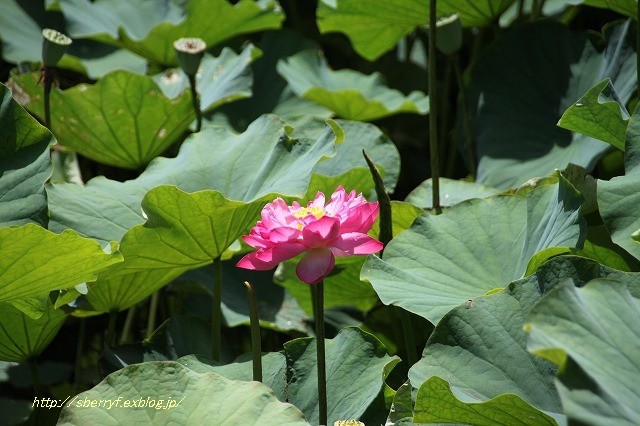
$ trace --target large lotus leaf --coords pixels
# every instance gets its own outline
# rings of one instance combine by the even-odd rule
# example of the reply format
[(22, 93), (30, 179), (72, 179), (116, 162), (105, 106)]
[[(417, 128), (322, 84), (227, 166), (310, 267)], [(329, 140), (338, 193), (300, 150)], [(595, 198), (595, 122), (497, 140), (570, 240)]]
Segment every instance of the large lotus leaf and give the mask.
[(623, 104), (627, 102), (636, 87), (635, 60), (636, 56), (631, 38), (630, 24), (612, 27), (606, 35), (606, 49), (600, 52), (584, 34), (573, 35), (566, 26), (553, 21), (539, 21), (512, 30), (486, 48), (473, 67), (469, 92), (472, 124), (476, 143), (476, 153), (479, 159), (477, 179), (479, 183), (504, 189), (516, 186), (533, 177), (549, 175), (555, 168), (564, 169), (569, 162), (582, 166), (590, 170), (610, 145), (580, 134), (574, 134), (555, 126), (562, 114), (595, 84), (607, 77), (611, 79)]
[[(343, 132), (344, 140), (336, 145), (336, 155), (321, 161), (314, 167), (313, 172), (325, 176), (336, 176), (347, 172), (356, 167), (368, 168), (362, 152), (364, 149), (376, 165), (381, 166), (384, 171), (384, 183), (387, 190), (392, 193), (396, 185), (400, 170), (400, 156), (394, 142), (373, 124), (354, 121), (336, 120)], [(323, 128), (319, 127), (312, 134), (314, 139), (322, 136)], [(359, 189), (359, 188), (348, 188), (344, 185), (346, 190)]]
[[(44, 11), (43, 2), (30, 2), (11, 0), (4, 0), (3, 5), (3, 12), (0, 16), (0, 36), (2, 40), (2, 53), (5, 60), (15, 63), (26, 62), (40, 62), (42, 57), (42, 27), (61, 29), (64, 25), (63, 18), (59, 13)], [(98, 78), (116, 69), (122, 69), (144, 74), (146, 67), (146, 61), (138, 56), (126, 50), (91, 40), (74, 40), (67, 53), (58, 63), (58, 67), (69, 69), (86, 74), (91, 78)]]
[(352, 0), (320, 0), (318, 4), (317, 19), (319, 28), (322, 33), (333, 32), (341, 32), (347, 35), (356, 51), (367, 60), (375, 60), (384, 53), (392, 49), (400, 39), (412, 32), (418, 26), (427, 24), (429, 16), (428, 2), (420, 0), (396, 0), (381, 2), (373, 0), (364, 1)]
[(637, 425), (640, 421), (640, 414), (637, 409), (640, 399), (640, 391), (637, 385), (640, 378), (640, 335), (637, 325), (640, 321), (640, 303), (630, 293), (626, 286), (614, 280), (599, 279), (591, 282), (582, 288), (577, 288), (569, 281), (562, 284), (545, 296), (529, 313), (526, 326), (530, 333), (528, 348), (532, 352), (549, 359), (560, 365), (560, 372), (556, 381), (556, 386), (561, 397), (564, 411), (572, 422), (593, 425)]
[[(220, 365), (214, 360), (201, 356), (194, 356), (192, 355), (183, 357), (178, 360), (181, 364), (199, 373), (213, 372), (232, 380), (253, 381), (253, 368), (251, 354), (244, 354), (235, 359), (231, 364)], [(284, 402), (287, 400), (287, 364), (285, 355), (281, 352), (270, 352), (262, 355), (262, 367), (263, 375), (262, 382), (272, 389), (278, 399)]]
[[(250, 65), (262, 53), (252, 45), (248, 45), (238, 56), (232, 49), (224, 48), (218, 58), (207, 54), (203, 57), (199, 70), (196, 76), (196, 85), (200, 100), (200, 109), (204, 112), (212, 110), (223, 104), (251, 96), (252, 75)], [(187, 76), (179, 69), (174, 68), (152, 77), (167, 98), (175, 98), (182, 92), (190, 87)]]
[(49, 345), (63, 325), (66, 315), (63, 311), (54, 309), (52, 301), (47, 300), (45, 310), (42, 316), (37, 319), (33, 319), (9, 303), (0, 303), (0, 360), (12, 362), (25, 362), (36, 357)]
[(177, 65), (173, 45), (174, 41), (182, 37), (199, 37), (211, 46), (238, 35), (279, 27), (285, 17), (277, 1), (264, 1), (242, 0), (233, 5), (228, 0), (192, 0), (188, 2), (163, 1), (164, 7), (158, 7), (157, 2), (152, 0), (146, 0), (141, 7), (126, 0), (118, 0), (115, 8), (110, 0), (91, 2), (84, 0), (61, 0), (60, 5), (69, 24), (71, 36), (87, 37), (106, 36), (112, 43), (116, 43), (154, 62), (165, 65)]
[(72, 230), (68, 230), (59, 235), (33, 224), (27, 224), (19, 227), (0, 228), (0, 268), (3, 272), (0, 278), (0, 301), (7, 301), (39, 295), (54, 290), (70, 288), (81, 283), (95, 280), (98, 272), (109, 266), (122, 260), (122, 255), (116, 251), (110, 254), (105, 253), (95, 241), (81, 237)]
[(398, 305), (427, 319), (435, 324), (450, 310), (465, 301), (484, 294), (493, 289), (505, 287), (509, 283), (524, 276), (529, 261), (534, 254), (546, 248), (560, 246), (579, 247), (585, 239), (585, 224), (578, 211), (583, 197), (561, 176), (559, 184), (540, 187), (529, 192), (525, 198), (517, 195), (500, 195), (485, 199), (469, 200), (447, 209), (437, 216), (427, 215), (419, 216), (411, 228), (394, 238), (385, 249), (383, 257), (369, 256), (362, 269), (361, 278), (369, 280), (384, 303)]
[(533, 306), (547, 293), (569, 277), (578, 285), (583, 285), (595, 278), (606, 277), (619, 280), (638, 290), (639, 273), (625, 273), (605, 267), (592, 260), (573, 256), (561, 256), (546, 262), (532, 275), (509, 285), (503, 292), (473, 299), (450, 311), (436, 327), (425, 348), (422, 360), (412, 367), (409, 374), (412, 383), (419, 384), (432, 376), (446, 378), (456, 395), (484, 402), (505, 393), (515, 394), (533, 406), (551, 413), (561, 413), (560, 402), (554, 386), (555, 369), (553, 364), (530, 354), (526, 348), (527, 336), (523, 329), (526, 316)]
[[(443, 178), (439, 178), (440, 205), (448, 207), (467, 200), (477, 198), (485, 198), (500, 192), (498, 189), (473, 182)], [(417, 187), (406, 197), (406, 201), (422, 208), (432, 208), (432, 202), (433, 184), (431, 179), (427, 179)]]
[(216, 126), (204, 128), (201, 132), (191, 135), (182, 145), (176, 158), (159, 158), (153, 161), (139, 178), (122, 183), (99, 177), (90, 181), (83, 187), (69, 184), (53, 185), (48, 189), (52, 228), (57, 229), (71, 228), (102, 242), (113, 240), (119, 241), (128, 229), (144, 221), (140, 204), (145, 194), (153, 188), (161, 185), (172, 184), (187, 192), (194, 192), (208, 189), (217, 190), (230, 199), (246, 201), (252, 201), (271, 193), (278, 193), (288, 196), (304, 196), (309, 184), (310, 172), (320, 159), (333, 154), (335, 136), (329, 127), (319, 141), (305, 139), (293, 140), (288, 136), (289, 130), (281, 120), (274, 116), (265, 115), (253, 122), (245, 132), (237, 134), (226, 128)]
[[(150, 77), (123, 71), (116, 71), (105, 76), (94, 85), (80, 84), (64, 91), (51, 90), (51, 124), (53, 132), (58, 142), (90, 158), (103, 163), (120, 167), (136, 169), (144, 166), (163, 152), (182, 135), (194, 118), (190, 95), (188, 91), (172, 100), (165, 97)], [(12, 77), (12, 83), (26, 98), (26, 108), (35, 115), (43, 117), (43, 86), (37, 84), (37, 74), (26, 73)]]
[(611, 235), (612, 241), (640, 260), (640, 245), (632, 239), (632, 234), (640, 228), (640, 218), (637, 213), (640, 200), (640, 195), (637, 189), (640, 184), (640, 109), (636, 108), (627, 127), (625, 151), (625, 176), (616, 177), (608, 181), (598, 180), (597, 195), (600, 213), (605, 224)]
[(161, 186), (149, 191), (142, 202), (142, 208), (148, 218), (145, 224), (136, 226), (127, 232), (121, 241), (121, 250), (126, 261), (109, 271), (108, 276), (120, 275), (149, 270), (177, 268), (185, 271), (203, 266), (220, 257), (224, 251), (259, 219), (261, 211), (267, 201), (275, 197), (270, 195), (248, 203), (230, 200), (216, 191), (203, 191), (192, 193), (187, 193), (174, 186)]
[(438, 377), (432, 377), (421, 386), (417, 394), (413, 421), (418, 424), (445, 423), (468, 424), (480, 426), (506, 425), (521, 426), (534, 425), (538, 426), (547, 425), (554, 426), (558, 423), (549, 416), (531, 406), (514, 394), (505, 394), (484, 402), (461, 400), (452, 392), (446, 381)]
[(564, 113), (558, 123), (560, 127), (589, 136), (596, 139), (606, 142), (619, 149), (624, 151), (625, 143), (625, 135), (629, 117), (625, 107), (620, 102), (610, 79), (605, 79), (593, 87)]
[[(357, 328), (344, 328), (334, 339), (326, 340), (326, 361), (328, 424), (333, 424), (336, 420), (359, 418), (366, 410), (383, 388), (384, 380), (392, 369), (400, 360), (396, 357), (388, 356), (385, 346), (373, 336)], [(287, 381), (289, 401), (302, 410), (308, 420), (314, 424), (318, 422), (318, 414), (316, 346), (314, 338), (301, 338), (285, 343), (285, 350), (289, 369)]]
[[(237, 268), (235, 264), (241, 258), (237, 257), (222, 263), (222, 275), (223, 279), (222, 296), (222, 314), (225, 324), (229, 327), (235, 327), (249, 324), (249, 315), (247, 289), (242, 283), (247, 280), (253, 284), (258, 302), (258, 316), (262, 327), (282, 331), (296, 330), (303, 333), (307, 331), (306, 322), (308, 318), (306, 313), (302, 310), (295, 298), (281, 287), (274, 283), (272, 274), (261, 271), (254, 271)], [(206, 304), (210, 308), (210, 300), (213, 290), (213, 266), (209, 266), (190, 271), (177, 280), (183, 282), (194, 282), (200, 284), (200, 292), (194, 294), (192, 298), (187, 299), (186, 304), (205, 295)], [(211, 316), (207, 315), (207, 319)]]
[(423, 93), (415, 91), (406, 96), (397, 90), (388, 88), (384, 83), (382, 75), (378, 73), (367, 75), (351, 70), (331, 70), (323, 56), (318, 51), (308, 50), (299, 53), (279, 62), (277, 66), (278, 72), (289, 84), (292, 90), (299, 96), (325, 106), (335, 112), (339, 117), (351, 120), (370, 121), (400, 113), (409, 113), (426, 114), (429, 108), (428, 99)]
[(48, 220), (47, 209), (47, 202), (44, 185), (51, 175), (52, 167), (49, 152), (49, 147), (52, 142), (51, 134), (26, 112), (12, 97), (11, 93), (4, 85), (0, 86), (0, 226), (20, 225), (32, 221), (45, 225)]
[[(138, 180), (122, 183), (98, 181), (120, 189), (116, 194), (127, 195), (126, 204), (121, 210), (142, 211), (137, 197), (146, 192), (146, 187), (155, 187), (165, 182), (170, 182), (190, 191), (211, 187), (224, 193), (209, 191), (189, 195), (176, 187), (157, 188), (150, 193), (144, 206), (150, 220), (145, 226), (134, 227), (123, 236), (121, 247), (127, 259), (121, 268), (113, 268), (103, 273), (87, 298), (96, 310), (124, 309), (136, 303), (188, 270), (208, 264), (230, 246), (232, 242), (255, 223), (263, 206), (279, 194), (293, 196), (304, 192), (309, 184), (311, 169), (322, 158), (333, 153), (335, 136), (330, 127), (319, 141), (304, 139), (294, 141), (288, 139), (283, 123), (272, 116), (257, 120), (244, 134), (236, 135), (223, 128), (209, 128), (200, 132), (184, 144), (178, 158), (157, 160)], [(70, 212), (68, 206), (59, 203), (57, 208), (51, 207), (55, 218), (57, 211), (72, 219), (74, 228), (82, 232), (86, 229), (94, 235), (104, 239), (121, 237), (124, 233), (118, 217), (102, 210), (96, 221), (108, 225), (102, 229), (91, 229), (95, 207), (86, 203), (76, 204), (77, 210)], [(184, 173), (183, 163), (189, 164), (192, 175)], [(221, 227), (210, 228), (212, 221), (223, 223)], [(220, 208), (213, 211), (209, 202), (216, 202)], [(211, 144), (225, 147), (220, 150), (211, 150)], [(71, 188), (66, 194), (77, 194), (78, 188)], [(127, 220), (133, 221), (133, 215), (127, 212)], [(52, 193), (52, 206), (58, 200)], [(101, 200), (97, 195), (93, 200), (98, 204)], [(182, 249), (183, 255), (174, 257)], [(179, 218), (189, 222), (186, 226)]]
[[(228, 425), (235, 424), (269, 426), (308, 425), (300, 411), (290, 404), (279, 402), (268, 387), (258, 382), (245, 382), (229, 380), (215, 373), (198, 373), (176, 362), (148, 362), (127, 367), (110, 375), (94, 388), (78, 395), (68, 402), (63, 409), (58, 425), (81, 425), (90, 424), (113, 425), (138, 423), (143, 424), (205, 424)], [(155, 404), (162, 400), (161, 406), (166, 409), (131, 407), (132, 402), (151, 401)], [(91, 402), (100, 400), (120, 401), (118, 406), (91, 407)], [(85, 407), (85, 401), (89, 402)]]

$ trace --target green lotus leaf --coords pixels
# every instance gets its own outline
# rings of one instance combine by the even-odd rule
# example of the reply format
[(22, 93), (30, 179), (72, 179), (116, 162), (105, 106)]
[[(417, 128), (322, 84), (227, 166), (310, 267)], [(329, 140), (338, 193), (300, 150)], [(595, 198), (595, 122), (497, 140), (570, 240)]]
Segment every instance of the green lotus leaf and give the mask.
[(94, 281), (100, 271), (111, 265), (122, 261), (122, 256), (117, 250), (107, 255), (95, 241), (81, 237), (74, 231), (68, 230), (59, 235), (33, 224), (27, 224), (19, 227), (0, 228), (0, 250), (2, 254), (0, 261), (0, 268), (3, 272), (0, 278), (0, 301), (8, 301), (40, 295), (49, 291), (70, 288), (80, 283)]
[(158, 7), (157, 2), (150, 0), (144, 0), (141, 4), (120, 0), (113, 1), (107, 0), (92, 2), (85, 0), (59, 0), (60, 6), (68, 23), (70, 35), (81, 38), (90, 37), (108, 41), (126, 48), (135, 53), (154, 62), (169, 66), (178, 65), (173, 48), (173, 41), (183, 37), (197, 37), (203, 39), (209, 47), (238, 35), (280, 27), (284, 15), (278, 3), (272, 0), (262, 1), (242, 0), (234, 4), (224, 0), (193, 0), (189, 2), (169, 2), (163, 7)]
[(370, 121), (400, 113), (407, 113), (426, 114), (429, 108), (428, 99), (423, 93), (415, 91), (406, 96), (397, 90), (388, 88), (384, 83), (381, 74), (377, 73), (367, 75), (351, 70), (332, 71), (326, 61), (318, 51), (308, 50), (297, 54), (279, 62), (277, 68), (281, 76), (286, 79), (293, 91), (302, 98), (313, 101), (334, 111), (339, 117), (351, 120)]
[[(172, 100), (165, 97), (150, 77), (117, 70), (102, 78), (94, 85), (80, 84), (64, 91), (53, 90), (51, 94), (51, 124), (54, 135), (59, 143), (83, 155), (102, 163), (125, 168), (135, 169), (143, 167), (162, 153), (182, 136), (194, 118), (190, 94), (186, 92)], [(42, 95), (43, 86), (37, 84), (37, 74), (26, 73), (12, 77), (12, 83), (26, 99), (26, 108), (37, 116), (42, 117), (44, 113)]]
[(0, 360), (12, 362), (25, 362), (36, 357), (49, 345), (63, 325), (66, 315), (63, 311), (55, 309), (52, 302), (47, 298), (45, 305), (44, 313), (37, 319), (32, 318), (11, 304), (4, 302), (0, 303)]
[(360, 55), (369, 60), (375, 60), (384, 53), (392, 49), (400, 39), (412, 32), (418, 26), (427, 24), (429, 16), (428, 2), (417, 0), (412, 0), (408, 2), (404, 0), (395, 0), (382, 2), (377, 2), (373, 0), (364, 1), (350, 0), (320, 0), (318, 4), (317, 19), (319, 28), (322, 33), (333, 32), (342, 32), (348, 36), (354, 48)]
[(625, 175), (613, 178), (609, 181), (597, 180), (597, 196), (600, 213), (613, 242), (632, 254), (636, 259), (640, 259), (640, 245), (631, 237), (640, 227), (640, 218), (637, 213), (637, 207), (640, 202), (640, 195), (637, 190), (640, 180), (640, 109), (636, 108), (630, 119), (626, 134), (625, 161)]
[(46, 225), (48, 220), (47, 207), (47, 202), (44, 185), (51, 175), (52, 171), (52, 166), (49, 153), (49, 147), (53, 142), (51, 134), (26, 112), (12, 97), (11, 93), (4, 85), (0, 85), (0, 94), (1, 98), (0, 109), (0, 226), (21, 225), (31, 221)]
[(502, 288), (512, 281), (523, 277), (530, 259), (541, 250), (551, 247), (581, 247), (586, 233), (584, 221), (578, 213), (583, 197), (561, 176), (558, 184), (536, 188), (523, 197), (516, 195), (500, 195), (488, 198), (465, 201), (445, 210), (438, 216), (420, 215), (410, 228), (393, 239), (385, 249), (383, 257), (369, 256), (362, 269), (361, 278), (369, 280), (384, 303), (398, 305), (429, 320), (435, 324), (451, 309), (470, 299), (480, 296), (493, 289)]
[[(383, 388), (384, 380), (400, 359), (388, 356), (385, 346), (373, 336), (357, 328), (344, 328), (334, 339), (326, 340), (326, 367), (328, 406), (328, 424), (333, 424), (336, 420), (359, 418), (370, 405)], [(308, 420), (314, 424), (318, 422), (317, 376), (316, 365), (316, 346), (314, 338), (300, 338), (285, 343), (285, 351), (288, 366), (287, 389), (289, 401), (302, 410)]]
[[(215, 361), (206, 357), (190, 355), (178, 359), (178, 362), (192, 370), (201, 373), (213, 372), (232, 380), (249, 381), (253, 381), (253, 370), (251, 354), (244, 354), (235, 359), (231, 364), (220, 365)], [(278, 399), (284, 402), (287, 400), (287, 385), (286, 378), (287, 371), (286, 356), (281, 352), (270, 352), (262, 355), (263, 383), (272, 389)]]
[(605, 277), (618, 280), (638, 289), (639, 273), (626, 273), (603, 266), (592, 260), (574, 256), (559, 256), (545, 263), (532, 275), (512, 283), (502, 292), (473, 299), (450, 311), (440, 322), (429, 339), (421, 360), (411, 368), (409, 375), (411, 382), (417, 385), (434, 376), (446, 378), (455, 395), (480, 401), (486, 401), (504, 394), (514, 394), (533, 406), (552, 414), (557, 418), (563, 417), (560, 401), (554, 386), (555, 366), (548, 361), (538, 358), (526, 351), (527, 335), (523, 329), (526, 316), (534, 305), (550, 291), (567, 279), (571, 279), (578, 285), (583, 285), (592, 279)]
[(534, 353), (559, 364), (559, 372), (555, 383), (562, 400), (563, 408), (570, 422), (593, 425), (607, 424), (630, 425), (639, 424), (640, 416), (636, 408), (640, 402), (640, 394), (637, 384), (640, 379), (640, 361), (637, 356), (640, 346), (640, 335), (636, 326), (640, 320), (640, 304), (638, 300), (638, 280), (634, 282), (636, 289), (633, 297), (626, 285), (615, 280), (595, 279), (582, 288), (577, 288), (569, 281), (563, 283), (550, 292), (531, 310), (526, 320), (526, 328), (530, 332), (528, 349)]
[(574, 35), (565, 25), (549, 20), (515, 28), (485, 48), (472, 69), (469, 90), (470, 112), (478, 162), (477, 182), (501, 189), (515, 187), (531, 178), (548, 175), (555, 169), (564, 169), (570, 162), (591, 170), (610, 145), (587, 136), (566, 131), (556, 125), (564, 112), (597, 83), (608, 77), (616, 89), (622, 104), (627, 102), (636, 88), (635, 53), (629, 23), (607, 27), (604, 42), (607, 48), (602, 51), (590, 41), (586, 34)]
[[(213, 372), (198, 373), (176, 362), (148, 362), (127, 367), (110, 375), (94, 388), (78, 395), (65, 404), (59, 420), (58, 425), (74, 425), (95, 424), (114, 425), (126, 423), (197, 424), (235, 424), (269, 426), (279, 426), (308, 425), (300, 411), (292, 405), (280, 402), (268, 387), (258, 382), (245, 382), (229, 380)], [(125, 406), (125, 402), (135, 401), (140, 406), (139, 401), (153, 401), (154, 405), (161, 400), (163, 408), (172, 405), (171, 409), (144, 408)], [(119, 407), (91, 407), (91, 401), (106, 400), (116, 401), (120, 398)], [(85, 408), (85, 401), (89, 402)]]
[[(196, 75), (196, 85), (200, 100), (200, 109), (204, 112), (212, 110), (224, 104), (240, 99), (249, 98), (252, 94), (251, 88), (252, 82), (252, 76), (250, 68), (250, 64), (261, 55), (260, 50), (249, 44), (239, 55), (225, 47), (217, 58), (206, 53), (202, 60), (199, 71)], [(190, 88), (187, 76), (177, 68), (173, 68), (153, 77), (155, 82), (166, 96), (171, 99), (175, 98), (186, 89)]]
[[(500, 192), (498, 189), (472, 182), (443, 178), (439, 178), (440, 205), (445, 207), (452, 206), (463, 201), (476, 198), (485, 198)], [(422, 208), (432, 208), (432, 179), (427, 179), (417, 187), (406, 197), (406, 201)]]
[(481, 426), (492, 426), (498, 424), (519, 426), (538, 425), (547, 425), (554, 426), (558, 424), (553, 418), (534, 408), (517, 396), (512, 394), (501, 395), (488, 401), (480, 402), (461, 400), (451, 391), (446, 381), (438, 377), (432, 377), (421, 386), (417, 394), (413, 421), (418, 424), (427, 423), (448, 423), (471, 424)]
[(558, 126), (606, 142), (619, 149), (624, 151), (626, 129), (628, 121), (628, 114), (625, 107), (621, 104), (610, 79), (605, 79), (590, 89), (575, 103), (567, 109), (558, 122)]

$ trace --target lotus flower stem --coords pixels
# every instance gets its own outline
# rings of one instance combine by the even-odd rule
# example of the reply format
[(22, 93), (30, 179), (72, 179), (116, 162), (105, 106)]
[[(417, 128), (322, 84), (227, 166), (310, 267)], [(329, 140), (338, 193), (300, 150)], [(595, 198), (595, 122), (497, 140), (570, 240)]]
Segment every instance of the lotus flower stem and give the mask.
[(472, 127), (471, 121), (469, 114), (467, 96), (465, 87), (459, 62), (459, 57), (456, 53), (452, 60), (460, 97), (460, 105), (462, 110), (463, 128), (465, 139), (465, 148), (467, 153), (469, 165), (469, 171), (474, 180), (477, 173)]
[(155, 328), (157, 312), (158, 307), (159, 295), (159, 290), (158, 292), (153, 293), (150, 300), (148, 316), (147, 323), (146, 336), (147, 340), (153, 333)]
[(128, 311), (123, 328), (120, 339), (120, 345), (128, 341), (131, 330), (135, 316), (136, 311), (136, 307), (132, 306)]
[(315, 297), (313, 298), (314, 306), (314, 315), (316, 331), (317, 361), (318, 388), (319, 422), (320, 425), (327, 425), (327, 402), (326, 379), (325, 347), (324, 316), (324, 297), (323, 280), (312, 285), (315, 292)]
[(43, 395), (43, 391), (42, 387), (39, 373), (35, 359), (30, 359), (28, 362), (30, 369), (32, 377), (33, 384), (35, 396), (41, 397)]
[(253, 380), (256, 381), (262, 382), (262, 365), (261, 358), (262, 354), (261, 347), (261, 338), (257, 300), (254, 288), (250, 282), (246, 281), (244, 283), (247, 289), (248, 293), (249, 310), (252, 348), (253, 368)]
[(432, 184), (432, 204), (436, 214), (441, 212), (440, 204), (439, 183), (439, 158), (437, 121), (438, 117), (437, 112), (437, 92), (436, 87), (437, 83), (436, 62), (436, 41), (437, 23), (436, 0), (430, 0), (429, 32), (428, 67), (429, 78), (428, 87), (430, 107), (429, 116), (429, 134), (430, 156)]
[(77, 395), (80, 385), (80, 370), (81, 368), (80, 363), (84, 344), (86, 329), (86, 322), (85, 318), (80, 318), (79, 323), (78, 338), (76, 350), (75, 364), (74, 377), (74, 391)]
[(637, 5), (637, 14), (636, 25), (637, 41), (636, 39), (637, 47), (637, 53), (638, 51), (637, 58), (637, 83), (638, 91), (637, 96), (640, 101), (640, 0)]
[(409, 312), (402, 308), (399, 308), (399, 314), (401, 322), (403, 333), (404, 342), (407, 353), (407, 362), (409, 367), (414, 365), (418, 360), (418, 356), (416, 351), (416, 347), (415, 338), (412, 325), (410, 314)]
[(190, 83), (190, 88), (192, 96), (192, 101), (193, 107), (196, 117), (196, 133), (200, 131), (202, 127), (202, 112), (200, 108), (200, 101), (199, 96), (196, 89), (196, 78), (195, 74), (193, 75), (188, 75), (189, 85)]
[(51, 125), (50, 102), (50, 94), (54, 77), (54, 68), (52, 67), (45, 66), (43, 71), (44, 91), (44, 106), (45, 126), (51, 130)]
[(212, 306), (211, 328), (212, 344), (212, 358), (217, 361), (220, 361), (221, 345), (221, 313), (222, 291), (222, 267), (220, 258), (216, 258), (213, 263), (214, 271), (214, 276)]
[(114, 346), (116, 341), (116, 331), (117, 315), (117, 311), (113, 310), (109, 312), (109, 319), (107, 333), (105, 342), (107, 345)]

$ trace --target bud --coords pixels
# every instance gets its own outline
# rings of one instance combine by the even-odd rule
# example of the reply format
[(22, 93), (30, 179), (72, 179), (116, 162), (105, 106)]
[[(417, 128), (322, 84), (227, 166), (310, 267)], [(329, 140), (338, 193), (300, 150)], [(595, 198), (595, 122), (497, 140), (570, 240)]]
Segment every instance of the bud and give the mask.
[(174, 42), (174, 49), (181, 68), (187, 75), (195, 75), (198, 69), (205, 50), (206, 50), (206, 44), (201, 38), (180, 38)]
[(357, 420), (339, 420), (334, 422), (334, 426), (365, 426), (365, 424), (364, 423)]
[(67, 49), (72, 42), (71, 38), (55, 30), (46, 28), (42, 32), (43, 39), (42, 50), (42, 61), (46, 67), (55, 67), (65, 53)]
[(436, 41), (436, 46), (443, 54), (448, 55), (455, 53), (462, 47), (462, 26), (458, 14), (454, 14), (449, 16), (441, 18), (437, 21), (436, 28), (437, 28)]

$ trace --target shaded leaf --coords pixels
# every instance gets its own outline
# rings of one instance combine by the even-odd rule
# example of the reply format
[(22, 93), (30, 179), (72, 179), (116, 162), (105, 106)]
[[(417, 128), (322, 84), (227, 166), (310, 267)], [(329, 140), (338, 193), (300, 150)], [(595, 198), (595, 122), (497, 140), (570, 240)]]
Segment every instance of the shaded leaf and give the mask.
[(610, 79), (605, 79), (590, 89), (575, 103), (566, 110), (558, 122), (558, 126), (608, 143), (619, 149), (624, 151), (626, 130), (628, 119), (628, 114), (625, 107), (621, 104)]
[(47, 202), (44, 185), (51, 175), (52, 167), (49, 152), (49, 147), (53, 142), (50, 133), (26, 112), (12, 97), (11, 93), (4, 85), (0, 85), (0, 95), (2, 99), (0, 106), (0, 226), (20, 225), (32, 221), (44, 225), (48, 222), (47, 211)]
[(611, 79), (623, 104), (627, 102), (636, 88), (635, 53), (629, 23), (608, 28), (605, 35), (606, 49), (600, 52), (583, 33), (576, 36), (564, 25), (549, 20), (518, 27), (498, 39), (485, 49), (472, 69), (469, 96), (472, 124), (476, 141), (476, 152), (479, 160), (477, 179), (478, 183), (504, 189), (516, 186), (533, 177), (549, 175), (554, 169), (563, 169), (570, 163), (580, 165), (590, 171), (610, 145), (583, 135), (568, 132), (556, 126), (562, 114), (595, 84), (606, 78)]
[(546, 296), (532, 309), (527, 318), (527, 329), (530, 333), (529, 350), (558, 364), (560, 368), (556, 384), (562, 399), (564, 411), (571, 421), (586, 424), (617, 424), (634, 425), (640, 421), (640, 415), (636, 408), (640, 402), (640, 393), (636, 384), (640, 378), (640, 365), (637, 354), (640, 350), (640, 335), (636, 326), (640, 320), (640, 303), (630, 293), (626, 286), (613, 280), (599, 279), (591, 282), (582, 288), (576, 288), (570, 280), (560, 285)]
[(30, 317), (9, 303), (0, 303), (0, 357), (1, 361), (25, 362), (36, 357), (48, 346), (55, 337), (66, 319), (66, 315), (63, 311), (54, 309), (53, 304), (47, 299), (43, 315), (36, 319)]
[[(337, 420), (359, 418), (382, 390), (385, 378), (400, 360), (396, 357), (388, 357), (385, 346), (373, 336), (357, 328), (344, 328), (334, 339), (326, 340), (326, 366), (328, 406), (328, 424), (332, 424)], [(316, 353), (315, 338), (300, 338), (285, 343), (285, 352), (289, 369), (288, 376), (288, 388), (289, 401), (301, 409), (309, 421), (315, 424), (318, 420)]]

